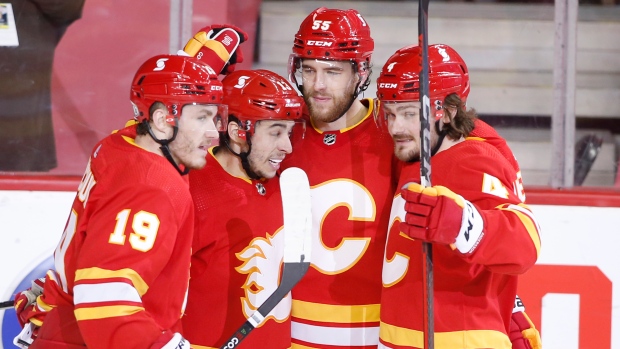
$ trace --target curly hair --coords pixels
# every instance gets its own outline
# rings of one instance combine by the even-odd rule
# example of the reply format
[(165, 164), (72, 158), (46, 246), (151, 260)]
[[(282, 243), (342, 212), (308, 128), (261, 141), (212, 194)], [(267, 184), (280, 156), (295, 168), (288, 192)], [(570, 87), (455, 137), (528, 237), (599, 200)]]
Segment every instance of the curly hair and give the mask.
[[(478, 118), (475, 108), (467, 110), (460, 97), (455, 93), (449, 95), (445, 98), (443, 107), (444, 109), (444, 113), (450, 117), (450, 123), (444, 124), (443, 129), (449, 138), (455, 140), (468, 136), (474, 128), (474, 120)], [(450, 107), (455, 108), (457, 114), (453, 116), (448, 109)]]

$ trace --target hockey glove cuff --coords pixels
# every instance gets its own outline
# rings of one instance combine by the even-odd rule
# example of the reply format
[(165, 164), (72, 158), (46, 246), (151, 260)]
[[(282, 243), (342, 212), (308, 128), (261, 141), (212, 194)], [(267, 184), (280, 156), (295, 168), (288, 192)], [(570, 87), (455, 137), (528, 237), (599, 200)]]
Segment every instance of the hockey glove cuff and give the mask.
[(170, 338), (170, 331), (167, 331), (160, 337), (161, 338), (152, 345), (151, 345), (150, 349), (190, 349), (191, 347), (189, 341), (182, 337), (182, 335), (178, 333), (174, 333), (171, 339), (165, 342), (167, 338)]
[(19, 348), (23, 349), (27, 349), (32, 343), (36, 337), (38, 330), (38, 326), (31, 323), (27, 323), (23, 328), (21, 332), (13, 339), (13, 344)]

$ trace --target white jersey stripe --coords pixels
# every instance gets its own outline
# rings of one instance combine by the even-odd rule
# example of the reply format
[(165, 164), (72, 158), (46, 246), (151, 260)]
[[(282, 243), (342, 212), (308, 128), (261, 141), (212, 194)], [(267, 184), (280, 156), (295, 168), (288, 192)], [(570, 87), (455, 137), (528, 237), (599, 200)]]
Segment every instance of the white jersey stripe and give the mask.
[(379, 342), (379, 326), (359, 328), (355, 327), (330, 327), (310, 325), (292, 321), (292, 337), (298, 340), (310, 343), (325, 345), (342, 346), (376, 346)]
[(137, 290), (129, 284), (120, 282), (109, 282), (111, 283), (93, 284), (82, 284), (74, 286), (74, 302), (76, 305), (81, 304), (99, 302), (122, 301), (141, 303), (141, 299)]

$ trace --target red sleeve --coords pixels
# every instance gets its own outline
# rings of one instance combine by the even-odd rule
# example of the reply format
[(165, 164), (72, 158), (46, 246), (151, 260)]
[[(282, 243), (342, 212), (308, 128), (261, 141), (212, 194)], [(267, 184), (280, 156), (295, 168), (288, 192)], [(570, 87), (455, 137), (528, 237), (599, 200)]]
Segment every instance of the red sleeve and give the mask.
[[(189, 211), (178, 205), (174, 205), (164, 191), (152, 187), (134, 186), (101, 205), (93, 212), (84, 212), (91, 217), (86, 226), (84, 241), (78, 258), (73, 291), (76, 317), (82, 335), (89, 348), (148, 348), (155, 342), (172, 338), (173, 331), (157, 320), (163, 318), (160, 310), (145, 305), (144, 298), (148, 292), (161, 292), (161, 287), (157, 290), (149, 288), (160, 278), (168, 277), (162, 273), (177, 256), (173, 254), (180, 229), (186, 227), (183, 222)], [(170, 285), (170, 294), (162, 293), (158, 296), (162, 307), (170, 306), (170, 301), (178, 292), (171, 291), (176, 285)], [(177, 320), (180, 316), (182, 300), (181, 295)]]
[(496, 151), (485, 145), (469, 159), (468, 154), (453, 161), (454, 167), (448, 172), (461, 174), (454, 186), (449, 188), (474, 204), (484, 219), (484, 237), (479, 246), (472, 255), (465, 257), (472, 263), (484, 265), (493, 272), (511, 274), (521, 274), (528, 270), (537, 260), (540, 248), (539, 227), (533, 214), (527, 206), (521, 202), (517, 194), (521, 188), (517, 188), (518, 178), (512, 165)]

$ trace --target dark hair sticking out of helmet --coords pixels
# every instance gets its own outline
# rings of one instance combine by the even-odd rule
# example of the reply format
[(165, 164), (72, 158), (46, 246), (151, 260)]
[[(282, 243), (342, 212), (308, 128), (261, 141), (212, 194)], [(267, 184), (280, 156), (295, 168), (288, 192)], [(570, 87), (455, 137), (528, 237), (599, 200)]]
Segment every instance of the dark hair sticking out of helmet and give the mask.
[[(474, 128), (474, 121), (477, 117), (475, 109), (466, 109), (466, 108), (461, 99), (455, 92), (445, 97), (443, 104), (444, 113), (448, 115), (450, 119), (450, 123), (444, 123), (441, 130), (438, 130), (438, 133), (445, 132), (447, 137), (451, 139), (456, 140), (462, 137), (467, 137)], [(455, 115), (451, 115), (454, 111)]]

